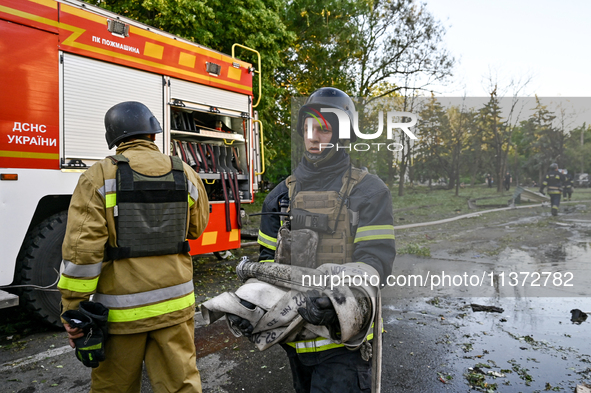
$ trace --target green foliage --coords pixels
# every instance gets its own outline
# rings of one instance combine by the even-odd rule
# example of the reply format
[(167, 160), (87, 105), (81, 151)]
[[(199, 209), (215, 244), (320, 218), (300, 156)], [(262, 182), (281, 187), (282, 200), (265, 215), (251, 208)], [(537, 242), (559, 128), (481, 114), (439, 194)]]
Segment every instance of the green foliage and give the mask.
[(429, 247), (425, 246), (421, 246), (420, 244), (414, 243), (410, 243), (405, 246), (397, 249), (396, 251), (398, 255), (409, 254), (427, 257), (430, 257), (431, 255)]
[(565, 145), (565, 157), (563, 167), (569, 169), (569, 174), (580, 173), (591, 173), (591, 126), (584, 124), (573, 129), (566, 138)]
[[(453, 61), (443, 46), (444, 28), (427, 10), (425, 5), (409, 0), (207, 0), (93, 0), (94, 4), (216, 50), (230, 54), (233, 43), (239, 43), (258, 50), (262, 57), (262, 100), (257, 109), (265, 130), (265, 147), (266, 179), (276, 183), (289, 174), (290, 167), (290, 96), (309, 95), (322, 86), (335, 86), (354, 96), (393, 96), (403, 89), (422, 87), (436, 80), (441, 80), (449, 75)], [(391, 181), (395, 173), (393, 166), (394, 154), (389, 154), (384, 161), (375, 164), (382, 177)], [(238, 50), (237, 55), (240, 59), (256, 65), (256, 57), (250, 52)], [(253, 78), (255, 99), (258, 91), (258, 78)], [(410, 155), (402, 155), (405, 162), (410, 160)], [(420, 78), (420, 86), (414, 86)]]

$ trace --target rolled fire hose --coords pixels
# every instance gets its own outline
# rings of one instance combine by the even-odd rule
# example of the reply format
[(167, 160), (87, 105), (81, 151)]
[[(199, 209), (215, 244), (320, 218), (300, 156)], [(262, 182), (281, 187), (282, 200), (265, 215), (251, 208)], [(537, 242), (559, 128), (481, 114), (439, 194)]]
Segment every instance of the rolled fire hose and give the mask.
[[(304, 274), (308, 277), (318, 277), (317, 281), (312, 278), (309, 282), (323, 282), (322, 279), (325, 275), (315, 269), (274, 263), (264, 263), (250, 262), (247, 257), (243, 257), (237, 266), (236, 271), (238, 276), (243, 282), (250, 278), (255, 278), (261, 281), (280, 286), (300, 291), (306, 291), (312, 289), (324, 290), (327, 286), (302, 285)], [(381, 302), (381, 295), (378, 290), (377, 302), (376, 306), (377, 310), (374, 319), (374, 344), (372, 348), (372, 393), (380, 393), (381, 389), (382, 349), (382, 325)]]

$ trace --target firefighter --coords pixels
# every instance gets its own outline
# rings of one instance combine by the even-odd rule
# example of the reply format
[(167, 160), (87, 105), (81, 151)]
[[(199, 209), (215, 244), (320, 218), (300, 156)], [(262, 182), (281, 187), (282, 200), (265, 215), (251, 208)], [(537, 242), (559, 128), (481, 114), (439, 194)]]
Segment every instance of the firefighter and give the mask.
[(573, 186), (572, 175), (569, 175), (567, 170), (564, 170), (563, 174), (564, 178), (563, 198), (566, 200), (570, 201), (572, 196), (573, 190)]
[[(325, 263), (343, 264), (353, 262), (362, 262), (362, 266), (368, 266), (377, 271), (382, 281), (391, 274), (395, 253), (392, 201), (389, 189), (378, 177), (352, 166), (349, 156), (342, 147), (351, 142), (340, 137), (339, 120), (335, 114), (321, 111), (325, 108), (339, 109), (348, 115), (351, 141), (356, 139), (352, 128), (355, 107), (353, 101), (343, 91), (330, 87), (325, 87), (313, 92), (299, 112), (297, 130), (304, 138), (305, 152), (293, 174), (269, 193), (263, 204), (263, 213), (290, 212), (292, 217), (291, 225), (294, 230), (294, 219), (302, 226), (328, 215), (327, 228), (317, 229), (319, 239), (316, 260), (307, 262), (312, 269)], [(333, 342), (327, 337), (316, 337), (308, 340), (295, 340), (282, 344), (287, 353), (292, 373), (294, 387), (297, 393), (312, 392), (369, 392), (371, 388), (371, 363), (361, 350), (353, 351)], [(278, 247), (278, 236), (284, 217), (272, 214), (263, 214), (257, 242), (261, 243), (259, 262), (274, 262), (283, 256), (275, 254), (277, 250), (289, 247)], [(298, 310), (303, 318), (311, 324), (328, 326), (336, 320), (335, 309), (328, 297), (309, 292), (304, 308)], [(296, 261), (301, 253), (293, 244), (291, 248), (292, 261)]]
[(544, 194), (544, 188), (548, 186), (548, 193), (550, 197), (551, 203), (551, 212), (553, 216), (557, 216), (564, 182), (564, 177), (558, 170), (558, 166), (556, 163), (552, 163), (549, 168), (549, 172), (547, 173), (545, 178), (540, 188), (540, 193)]
[(507, 191), (510, 189), (511, 181), (512, 183), (512, 178), (509, 172), (507, 172), (504, 179), (504, 186)]
[[(170, 392), (201, 392), (201, 378), (197, 369), (194, 341), (194, 318), (195, 304), (192, 260), (187, 239), (197, 239), (207, 226), (209, 210), (208, 200), (201, 180), (194, 170), (177, 158), (160, 153), (154, 141), (157, 134), (162, 132), (160, 124), (147, 107), (139, 102), (122, 102), (109, 109), (105, 116), (106, 138), (109, 148), (117, 147), (116, 154), (99, 161), (81, 175), (71, 200), (62, 252), (62, 272), (58, 287), (62, 295), (62, 311), (75, 310), (94, 293), (93, 301), (108, 308), (108, 339), (104, 347), (105, 360), (92, 369), (91, 392), (139, 392), (144, 361), (154, 390)], [(80, 330), (69, 325), (61, 316), (72, 346), (74, 340), (84, 335)]]

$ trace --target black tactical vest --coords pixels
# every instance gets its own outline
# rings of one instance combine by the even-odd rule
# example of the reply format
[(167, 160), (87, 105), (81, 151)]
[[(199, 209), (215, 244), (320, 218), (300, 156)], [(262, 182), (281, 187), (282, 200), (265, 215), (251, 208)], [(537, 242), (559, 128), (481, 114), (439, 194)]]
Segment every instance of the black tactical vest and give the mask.
[(161, 176), (147, 176), (132, 170), (128, 159), (122, 155), (116, 155), (108, 157), (117, 165), (116, 192), (117, 203), (114, 210), (117, 238), (117, 247), (107, 246), (106, 254), (109, 260), (160, 255), (176, 254), (188, 252), (190, 248), (186, 236), (186, 231), (188, 208), (188, 197), (187, 180), (184, 173), (182, 161), (177, 157), (171, 157), (172, 170)]

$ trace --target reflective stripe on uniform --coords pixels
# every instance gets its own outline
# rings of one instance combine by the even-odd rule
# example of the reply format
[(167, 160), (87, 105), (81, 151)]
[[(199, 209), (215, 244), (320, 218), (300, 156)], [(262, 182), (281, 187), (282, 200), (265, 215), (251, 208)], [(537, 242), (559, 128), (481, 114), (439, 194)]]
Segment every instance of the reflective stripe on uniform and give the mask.
[(195, 302), (195, 297), (193, 292), (180, 298), (170, 300), (155, 304), (134, 308), (119, 310), (121, 309), (110, 309), (108, 319), (109, 322), (129, 322), (158, 316), (170, 313), (194, 306)]
[(72, 261), (63, 260), (64, 266), (65, 267), (63, 273), (64, 274), (71, 277), (86, 278), (95, 277), (99, 275), (102, 269), (102, 262), (97, 263), (93, 264), (83, 265), (78, 265), (71, 262)]
[(188, 185), (188, 190), (190, 198), (189, 199), (189, 207), (191, 207), (198, 199), (198, 190), (196, 186), (190, 181), (187, 181)]
[(335, 348), (344, 347), (344, 344), (338, 344), (333, 342), (332, 340), (321, 337), (315, 339), (288, 343), (291, 347), (295, 348), (297, 353), (311, 353), (323, 351)]
[(98, 277), (88, 280), (89, 279), (84, 279), (70, 278), (62, 275), (58, 283), (58, 288), (68, 290), (73, 292), (86, 293), (93, 292), (96, 290), (98, 282)]
[(98, 192), (105, 198), (108, 193), (112, 193), (116, 192), (116, 179), (105, 179), (105, 181), (104, 186), (99, 189)]
[[(344, 344), (335, 344), (332, 340), (321, 337), (315, 339), (293, 342), (289, 342), (286, 344), (294, 348), (295, 348), (297, 353), (310, 353), (323, 351), (344, 346)], [(366, 337), (366, 341), (372, 340), (374, 337), (373, 331), (374, 323), (372, 323), (370, 333)], [(383, 318), (382, 321), (382, 332), (384, 332), (383, 323)]]
[(193, 292), (194, 288), (193, 282), (192, 280), (185, 283), (149, 291), (131, 294), (121, 295), (109, 295), (98, 293), (94, 295), (94, 301), (101, 303), (108, 308), (125, 308), (142, 306), (180, 297)]
[(273, 263), (276, 261), (274, 260), (260, 260), (257, 262), (262, 263)]
[(359, 243), (357, 242), (363, 241), (383, 239), (395, 239), (394, 229), (394, 225), (376, 225), (370, 226), (359, 227), (356, 233), (354, 243)]
[(117, 199), (116, 198), (116, 193), (112, 194), (107, 194), (105, 197), (105, 204), (106, 208), (114, 207), (116, 204)]
[(268, 248), (272, 250), (276, 250), (277, 246), (277, 239), (265, 234), (260, 230), (259, 230), (257, 242), (263, 246)]

